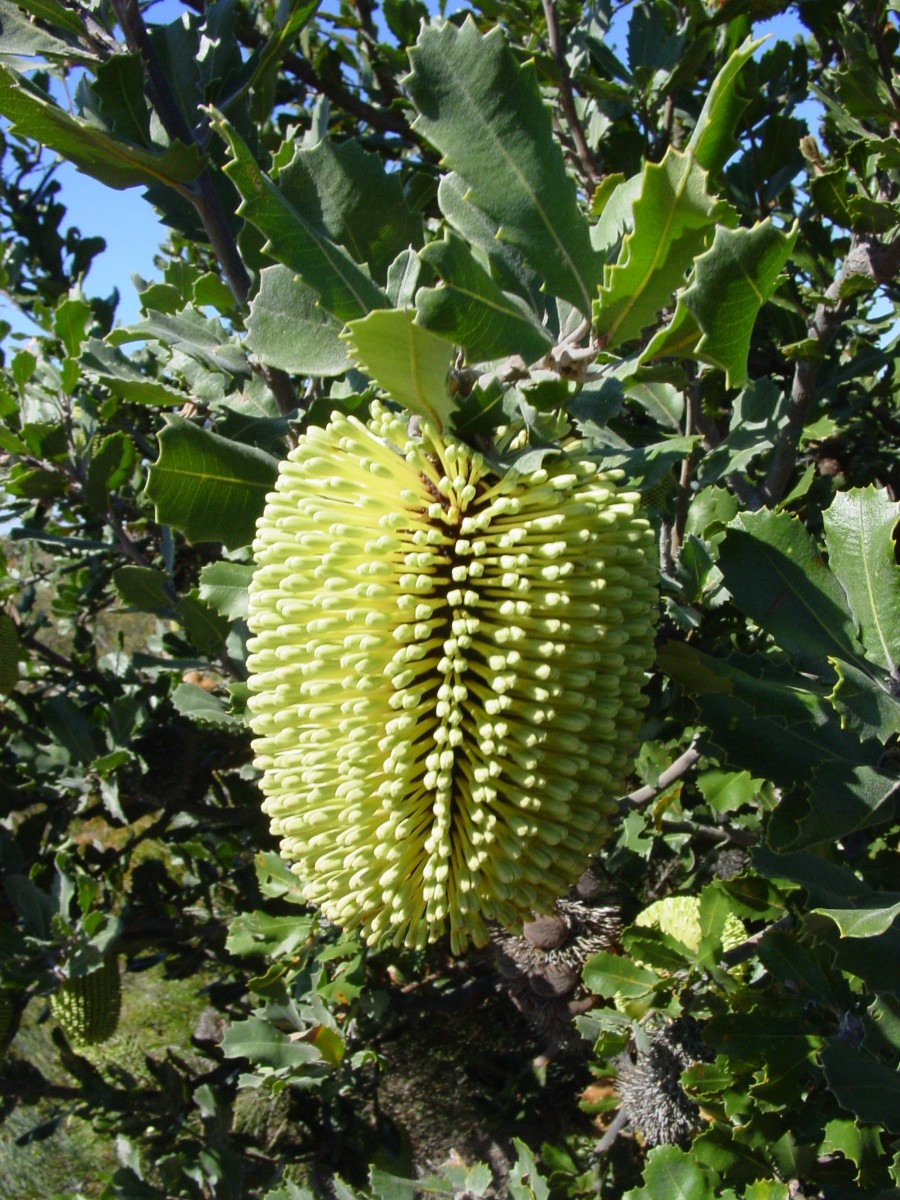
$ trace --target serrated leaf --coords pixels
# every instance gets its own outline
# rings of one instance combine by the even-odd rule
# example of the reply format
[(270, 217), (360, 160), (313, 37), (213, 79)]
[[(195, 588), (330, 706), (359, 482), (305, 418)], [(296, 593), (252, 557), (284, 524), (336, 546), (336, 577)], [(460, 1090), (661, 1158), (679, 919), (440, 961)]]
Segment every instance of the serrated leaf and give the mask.
[(120, 430), (105, 437), (93, 448), (84, 484), (84, 498), (91, 507), (100, 512), (106, 512), (109, 504), (109, 495), (123, 484), (130, 476), (134, 468), (136, 453), (134, 442)]
[(273, 959), (293, 955), (309, 941), (314, 925), (314, 919), (296, 915), (278, 916), (259, 911), (240, 913), (231, 920), (225, 948), (231, 953), (239, 956), (258, 955)]
[(174, 603), (174, 589), (165, 573), (154, 568), (134, 565), (127, 565), (117, 569), (113, 575), (113, 583), (120, 597), (129, 607), (142, 611), (153, 612), (170, 611)]
[(378, 310), (362, 320), (350, 322), (346, 327), (351, 356), (372, 379), (399, 405), (430, 420), (438, 429), (450, 427), (456, 406), (448, 391), (447, 379), (454, 356), (453, 347), (445, 340), (415, 324), (413, 310)]
[(188, 638), (198, 651), (207, 656), (213, 656), (223, 649), (229, 630), (229, 622), (199, 598), (195, 590), (179, 598), (176, 607), (176, 614)]
[(870, 487), (838, 492), (823, 517), (830, 568), (846, 594), (848, 603), (868, 659), (890, 673), (900, 664), (900, 567), (896, 564), (893, 532), (900, 520), (900, 505), (891, 501), (883, 489)]
[(518, 66), (497, 27), (483, 37), (470, 16), (459, 29), (451, 23), (425, 26), (410, 54), (412, 72), (404, 82), (419, 113), (413, 127), (441, 151), (443, 162), (469, 184), (469, 199), (497, 224), (499, 236), (519, 249), (531, 266), (545, 278), (547, 291), (565, 299), (587, 315), (600, 275), (600, 261), (591, 247), (588, 224), (578, 205), (575, 186), (566, 171), (561, 151), (553, 136), (549, 111), (541, 97), (533, 65)]
[(860, 906), (845, 908), (816, 908), (811, 911), (823, 914), (833, 920), (838, 927), (842, 938), (847, 937), (861, 938), (878, 936), (887, 931), (900, 914), (900, 900), (897, 893), (882, 893), (877, 896), (877, 906), (866, 903)]
[(822, 1051), (821, 1059), (828, 1085), (842, 1106), (854, 1113), (865, 1123), (883, 1127), (893, 1132), (900, 1132), (900, 1074), (860, 1048), (838, 1038), (832, 1038)]
[(886, 743), (900, 727), (900, 687), (891, 677), (881, 676), (874, 670), (864, 671), (837, 659), (829, 659), (838, 679), (829, 698), (841, 718), (842, 725), (851, 727), (857, 731), (860, 737), (874, 737)]
[(590, 957), (584, 965), (583, 978), (586, 987), (595, 994), (611, 998), (616, 996), (631, 997), (644, 996), (659, 983), (660, 977), (656, 972), (633, 961), (626, 957), (602, 951)]
[(877, 1177), (881, 1169), (879, 1161), (883, 1152), (881, 1131), (875, 1128), (862, 1126), (857, 1122), (848, 1120), (834, 1119), (825, 1126), (824, 1136), (820, 1149), (820, 1154), (829, 1154), (840, 1153), (849, 1161), (854, 1163), (858, 1169), (858, 1180), (865, 1185), (870, 1171)]
[(738, 93), (738, 80), (743, 67), (763, 43), (762, 39), (754, 41), (748, 38), (731, 55), (714, 80), (695, 125), (687, 148), (692, 151), (702, 167), (713, 174), (721, 171), (730, 157), (740, 147), (733, 132), (750, 99)]
[(727, 387), (740, 387), (747, 381), (747, 362), (752, 332), (761, 307), (770, 297), (799, 233), (798, 223), (787, 234), (779, 230), (768, 219), (750, 228), (716, 228), (712, 246), (695, 261), (692, 281), (679, 298), (693, 315), (701, 334), (694, 351), (701, 360), (724, 371)]
[(542, 275), (528, 264), (520, 250), (499, 238), (499, 225), (471, 201), (466, 182), (460, 175), (451, 172), (441, 178), (438, 188), (438, 205), (449, 226), (462, 236), (464, 241), (483, 252), (487, 258), (493, 275), (504, 290), (511, 290), (526, 297), (537, 295), (542, 285)]
[(160, 456), (150, 468), (145, 493), (155, 506), (156, 519), (181, 531), (191, 541), (219, 541), (232, 550), (252, 542), (256, 522), (277, 475), (277, 461), (263, 451), (231, 442), (180, 417), (169, 415), (159, 436)]
[(253, 1063), (279, 1069), (321, 1063), (321, 1053), (309, 1042), (291, 1040), (267, 1022), (257, 1017), (251, 1017), (246, 1020), (235, 1022), (226, 1030), (221, 1045), (223, 1054), (230, 1058), (247, 1058)]
[(765, 629), (802, 665), (822, 672), (830, 655), (860, 663), (863, 655), (848, 612), (845, 595), (820, 552), (800, 520), (785, 513), (761, 512), (740, 514), (730, 525), (720, 550), (719, 563), (727, 587), (739, 609)]
[(88, 376), (95, 379), (116, 395), (134, 403), (155, 405), (169, 408), (182, 405), (186, 399), (186, 393), (180, 392), (144, 374), (132, 364), (125, 354), (102, 340), (92, 338), (87, 341), (79, 360), (82, 367)]
[(343, 248), (337, 245), (305, 214), (300, 213), (257, 165), (245, 141), (224, 117), (212, 110), (211, 123), (227, 142), (231, 153), (231, 160), (224, 170), (244, 199), (239, 212), (266, 237), (265, 251), (300, 276), (317, 294), (323, 308), (342, 321), (347, 321), (387, 304), (387, 297)]
[(797, 676), (789, 669), (776, 674), (771, 668), (756, 676), (743, 669), (751, 660), (728, 662), (707, 655), (683, 643), (668, 642), (657, 655), (661, 668), (695, 697), (715, 744), (723, 749), (734, 766), (743, 766), (756, 776), (767, 777), (780, 787), (791, 789), (776, 810), (769, 827), (770, 843), (784, 849), (814, 845), (880, 824), (891, 815), (900, 791), (896, 777), (877, 767), (883, 748), (876, 742), (861, 743), (855, 735), (840, 727), (824, 698), (798, 684)]
[(420, 259), (434, 268), (441, 278), (442, 287), (420, 289), (416, 295), (417, 324), (448, 338), (465, 350), (467, 362), (484, 362), (517, 353), (528, 362), (541, 358), (554, 342), (549, 333), (538, 323), (525, 303), (500, 288), (459, 237), (447, 230), (444, 240), (432, 242), (420, 252)]
[(647, 163), (641, 177), (640, 191), (633, 201), (632, 226), (623, 241), (616, 264), (605, 267), (598, 301), (594, 305), (595, 328), (607, 350), (638, 337), (682, 285), (695, 257), (705, 249), (718, 223), (734, 224), (734, 212), (726, 202), (712, 199), (707, 191), (708, 175), (691, 154), (669, 149), (661, 163)]
[(199, 592), (200, 598), (229, 620), (241, 619), (247, 616), (248, 598), (248, 586), (253, 574), (252, 565), (221, 561), (207, 565), (201, 570)]
[(421, 246), (423, 235), (422, 217), (407, 204), (399, 175), (387, 173), (379, 156), (365, 151), (353, 139), (338, 143), (326, 138), (310, 149), (298, 148), (291, 162), (279, 172), (275, 181), (287, 201), (317, 225), (334, 242), (344, 247), (356, 263), (367, 263), (375, 277), (384, 279), (389, 265), (404, 248)]
[(180, 683), (173, 692), (171, 698), (174, 707), (181, 715), (199, 723), (222, 727), (240, 727), (244, 724), (240, 718), (227, 712), (225, 704), (222, 699), (191, 683)]
[(136, 186), (185, 184), (196, 178), (203, 168), (203, 160), (197, 147), (177, 143), (164, 150), (153, 151), (108, 135), (101, 130), (70, 115), (56, 105), (26, 79), (0, 65), (0, 113), (10, 121), (12, 132), (35, 141), (59, 154), (81, 171), (118, 190)]
[(0, 0), (0, 61), (7, 59), (12, 62), (23, 57), (40, 57), (48, 60), (59, 59), (90, 61), (96, 57), (86, 50), (83, 39), (85, 32), (83, 20), (77, 15), (55, 7), (53, 13), (39, 12), (40, 16), (61, 31), (75, 36), (68, 38), (61, 38), (46, 30), (23, 15), (22, 9), (38, 9), (43, 6), (25, 3), (20, 6), (9, 0)]
[(340, 375), (348, 368), (347, 347), (340, 339), (341, 325), (319, 306), (316, 293), (292, 270), (280, 264), (262, 269), (260, 276), (260, 288), (250, 305), (245, 345), (256, 354), (263, 363), (291, 372), (314, 377)]
[(655, 1146), (649, 1151), (643, 1177), (643, 1187), (625, 1192), (623, 1200), (713, 1200), (716, 1194), (707, 1175), (690, 1155), (675, 1145)]

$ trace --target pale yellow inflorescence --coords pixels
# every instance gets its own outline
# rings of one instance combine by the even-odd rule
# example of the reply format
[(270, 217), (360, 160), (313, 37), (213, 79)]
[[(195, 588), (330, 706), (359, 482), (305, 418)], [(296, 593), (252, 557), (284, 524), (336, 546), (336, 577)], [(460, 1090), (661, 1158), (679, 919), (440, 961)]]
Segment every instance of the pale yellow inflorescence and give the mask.
[(630, 763), (642, 702), (642, 681), (651, 661), (656, 573), (652, 532), (638, 512), (638, 500), (584, 458), (567, 457), (526, 475), (495, 472), (480, 454), (459, 441), (445, 440), (426, 423), (411, 437), (406, 421), (375, 404), (369, 424), (335, 413), (326, 428), (311, 427), (283, 465), (257, 529), (255, 573), (250, 591), (250, 698), (255, 753), (273, 831), (313, 902), (341, 927), (360, 926), (368, 942), (422, 947), (448, 929), (455, 953), (487, 941), (490, 920), (515, 928), (534, 911), (548, 911), (597, 849)]

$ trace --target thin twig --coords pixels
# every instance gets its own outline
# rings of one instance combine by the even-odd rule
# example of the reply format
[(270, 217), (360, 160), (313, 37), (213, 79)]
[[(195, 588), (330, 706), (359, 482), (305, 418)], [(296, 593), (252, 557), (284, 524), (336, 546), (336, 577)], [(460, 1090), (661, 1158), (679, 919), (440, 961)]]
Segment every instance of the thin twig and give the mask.
[(656, 785), (647, 785), (628, 794), (619, 801), (620, 807), (625, 810), (641, 807), (655, 798), (659, 792), (686, 774), (701, 757), (696, 739), (658, 778)]
[(567, 122), (583, 173), (592, 187), (596, 187), (602, 179), (587, 143), (582, 126), (577, 114), (571, 78), (565, 56), (565, 48), (553, 0), (542, 0), (542, 5), (547, 25), (548, 45), (560, 72), (560, 81), (559, 85), (561, 106)]
[(593, 1151), (593, 1156), (598, 1156), (607, 1152), (628, 1124), (630, 1118), (623, 1107), (616, 1116)]
[(745, 961), (753, 956), (759, 944), (770, 932), (791, 929), (795, 923), (792, 914), (785, 914), (771, 925), (752, 935), (738, 945), (724, 952), (721, 959), (722, 965), (733, 966)]
[[(195, 133), (173, 94), (149, 36), (137, 0), (110, 0), (129, 49), (141, 56), (146, 73), (148, 95), (170, 140), (202, 149)], [(240, 308), (245, 309), (249, 298), (251, 282), (209, 169), (204, 167), (196, 179), (184, 189), (178, 189), (194, 206), (230, 290)], [(286, 416), (298, 407), (293, 386), (287, 374), (278, 368), (264, 367), (263, 374), (281, 413)]]
[(828, 288), (822, 302), (818, 305), (808, 328), (808, 337), (817, 343), (817, 355), (798, 359), (795, 366), (787, 422), (778, 435), (765, 481), (759, 490), (754, 507), (775, 505), (782, 498), (794, 470), (800, 439), (810, 408), (815, 397), (818, 378), (826, 351), (836, 336), (850, 300), (842, 294), (848, 281), (853, 277), (861, 276), (879, 284), (887, 283), (900, 272), (900, 237), (885, 245), (873, 236), (855, 234), (836, 280)]

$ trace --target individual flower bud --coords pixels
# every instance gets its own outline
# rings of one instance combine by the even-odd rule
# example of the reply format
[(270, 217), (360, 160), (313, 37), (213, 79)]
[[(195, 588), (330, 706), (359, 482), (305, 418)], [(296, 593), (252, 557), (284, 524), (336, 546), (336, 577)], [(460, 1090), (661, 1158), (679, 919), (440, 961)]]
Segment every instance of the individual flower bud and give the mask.
[(700, 1024), (691, 1017), (681, 1017), (659, 1029), (645, 1030), (646, 1047), (639, 1050), (634, 1043), (617, 1061), (617, 1089), (625, 1112), (631, 1125), (650, 1147), (661, 1144), (686, 1145), (700, 1124), (700, 1110), (681, 1087), (680, 1076), (686, 1067), (697, 1061), (711, 1061), (714, 1056), (702, 1040)]
[(52, 1014), (74, 1048), (78, 1049), (104, 1042), (113, 1036), (117, 1028), (121, 1006), (121, 984), (117, 957), (106, 958), (100, 967), (88, 974), (65, 980), (51, 997), (50, 1004)]
[(603, 841), (630, 766), (643, 702), (641, 685), (652, 660), (657, 571), (653, 533), (638, 511), (639, 499), (581, 455), (560, 455), (528, 474), (496, 467), (469, 446), (441, 435), (425, 420), (410, 434), (406, 420), (375, 405), (368, 423), (335, 412), (326, 428), (311, 427), (284, 462), (257, 528), (249, 609), (251, 718), (265, 807), (283, 854), (304, 881), (306, 897), (341, 927), (360, 927), (368, 943), (422, 947), (449, 929), (453, 952), (488, 942), (488, 922), (518, 928), (531, 913), (548, 913)]

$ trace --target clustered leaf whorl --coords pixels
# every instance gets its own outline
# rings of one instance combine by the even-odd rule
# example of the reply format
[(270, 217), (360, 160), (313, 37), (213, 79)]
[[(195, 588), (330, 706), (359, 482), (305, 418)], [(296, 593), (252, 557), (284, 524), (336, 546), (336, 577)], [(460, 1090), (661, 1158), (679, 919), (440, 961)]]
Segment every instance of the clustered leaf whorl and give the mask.
[(569, 455), (527, 475), (493, 469), (483, 456), (461, 442), (444, 440), (426, 421), (413, 437), (405, 421), (375, 405), (369, 424), (335, 413), (326, 428), (312, 427), (284, 462), (257, 529), (255, 573), (250, 591), (250, 706), (266, 811), (311, 900), (342, 927), (361, 926), (368, 941), (422, 947), (449, 928), (454, 951), (488, 941), (488, 921), (515, 927), (533, 911), (549, 911), (596, 851), (629, 766), (642, 702), (641, 687), (651, 660), (656, 577), (652, 531), (637, 513), (638, 499), (583, 458)]

